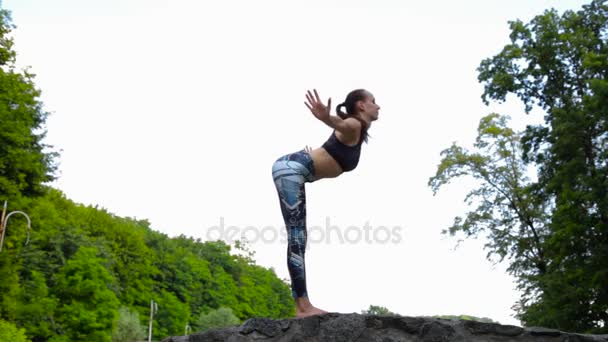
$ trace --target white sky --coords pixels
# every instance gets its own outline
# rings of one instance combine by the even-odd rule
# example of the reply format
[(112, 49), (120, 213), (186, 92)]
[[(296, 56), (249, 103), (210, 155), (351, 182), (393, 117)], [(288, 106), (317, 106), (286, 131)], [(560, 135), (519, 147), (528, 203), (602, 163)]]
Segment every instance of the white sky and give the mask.
[[(265, 229), (266, 239), (283, 232), (283, 224), (270, 166), (279, 157), (307, 146), (319, 147), (332, 131), (314, 118), (303, 104), (305, 90), (316, 87), (324, 99), (331, 96), (334, 104), (342, 102), (349, 91), (361, 87), (371, 90), (381, 107), (380, 118), (371, 128), (369, 145), (364, 145), (358, 169), (338, 177), (307, 184), (308, 224), (322, 228), (310, 232), (306, 258), (308, 288), (313, 304), (333, 312), (359, 312), (373, 303), (404, 315), (466, 314), (491, 318), (505, 324), (519, 324), (510, 308), (519, 296), (504, 264), (493, 267), (486, 259), (482, 241), (467, 241), (454, 251), (456, 240), (440, 236), (440, 231), (451, 224), (454, 216), (465, 214), (464, 196), (474, 183), (466, 181), (450, 185), (434, 197), (426, 182), (435, 172), (442, 150), (455, 141), (468, 146), (473, 142), (479, 118), (493, 111), (511, 115), (516, 129), (539, 117), (526, 116), (518, 101), (487, 107), (479, 100), (482, 90), (475, 71), (482, 59), (496, 55), (508, 41), (508, 21), (518, 18), (527, 21), (547, 8), (578, 9), (587, 1), (562, 0), (392, 1), (296, 1), (93, 0), (3, 0), (3, 7), (12, 10), (19, 66), (31, 66), (46, 109), (52, 113), (47, 122), (47, 143), (61, 150), (60, 178), (53, 184), (76, 202), (101, 206), (114, 214), (150, 220), (152, 228), (173, 236), (181, 234), (207, 239), (210, 228), (224, 221), (225, 227)], [(260, 239), (252, 244), (258, 264), (275, 269), (280, 278), (288, 278), (285, 241), (264, 242)], [(323, 240), (327, 220), (344, 233), (352, 226), (348, 240), (353, 241), (366, 223), (382, 239), (387, 238), (383, 226), (399, 229), (396, 243), (338, 242), (334, 229), (331, 243)]]

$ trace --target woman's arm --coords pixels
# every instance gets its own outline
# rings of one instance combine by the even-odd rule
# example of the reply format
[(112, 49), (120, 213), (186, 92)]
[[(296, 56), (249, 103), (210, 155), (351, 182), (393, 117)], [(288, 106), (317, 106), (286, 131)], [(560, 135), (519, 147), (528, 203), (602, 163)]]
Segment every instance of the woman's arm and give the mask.
[(329, 97), (327, 107), (322, 102), (315, 88), (314, 91), (314, 95), (308, 90), (306, 96), (308, 102), (304, 103), (316, 118), (330, 127), (346, 135), (351, 135), (356, 132), (360, 124), (357, 120), (345, 120), (335, 115), (330, 115), (331, 107), (331, 99)]
[(347, 119), (345, 120), (335, 115), (330, 115), (328, 120), (323, 123), (334, 129), (346, 135), (351, 135), (360, 128), (360, 124), (357, 120), (353, 119)]

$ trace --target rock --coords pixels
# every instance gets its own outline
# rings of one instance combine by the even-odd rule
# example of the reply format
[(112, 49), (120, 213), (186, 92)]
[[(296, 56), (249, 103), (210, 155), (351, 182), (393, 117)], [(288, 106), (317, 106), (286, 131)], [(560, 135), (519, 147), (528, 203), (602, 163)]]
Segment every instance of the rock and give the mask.
[(329, 313), (310, 317), (277, 320), (266, 318), (253, 318), (246, 321), (241, 325), (220, 329), (213, 329), (202, 333), (165, 338), (162, 342), (242, 342), (257, 341), (279, 342), (286, 341), (301, 342), (349, 341), (366, 342), (446, 342), (450, 341), (461, 342), (486, 342), (495, 341), (506, 342), (510, 341), (525, 342), (529, 341), (542, 342), (608, 342), (608, 335), (595, 335), (570, 333), (539, 327), (524, 328), (515, 326), (473, 321), (440, 319), (421, 317)]

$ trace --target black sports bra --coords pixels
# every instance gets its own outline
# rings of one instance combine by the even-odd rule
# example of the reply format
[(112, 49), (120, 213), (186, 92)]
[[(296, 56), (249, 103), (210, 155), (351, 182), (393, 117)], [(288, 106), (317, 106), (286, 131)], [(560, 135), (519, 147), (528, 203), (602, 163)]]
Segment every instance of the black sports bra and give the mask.
[(353, 146), (346, 145), (338, 140), (334, 130), (329, 138), (322, 146), (337, 162), (345, 172), (355, 169), (358, 164), (360, 158), (361, 146), (363, 142), (363, 131), (365, 126), (365, 122), (358, 118), (355, 118), (361, 122), (362, 126), (359, 142)]

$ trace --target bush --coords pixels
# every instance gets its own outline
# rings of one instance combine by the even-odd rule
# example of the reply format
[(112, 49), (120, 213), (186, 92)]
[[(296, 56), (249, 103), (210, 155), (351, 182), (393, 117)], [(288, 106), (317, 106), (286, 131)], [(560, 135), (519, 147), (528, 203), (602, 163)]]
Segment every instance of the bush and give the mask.
[(230, 308), (221, 307), (220, 309), (213, 310), (206, 314), (202, 313), (196, 323), (196, 327), (199, 331), (203, 331), (214, 328), (218, 328), (241, 324), (240, 323), (240, 320), (235, 316)]
[(21, 342), (29, 342), (25, 335), (25, 330), (16, 327), (13, 323), (2, 320), (0, 320), (0, 341)]
[(146, 328), (140, 321), (137, 313), (130, 310), (126, 307), (121, 307), (119, 310), (119, 316), (115, 323), (114, 330), (112, 334), (112, 342), (132, 342), (146, 339)]

